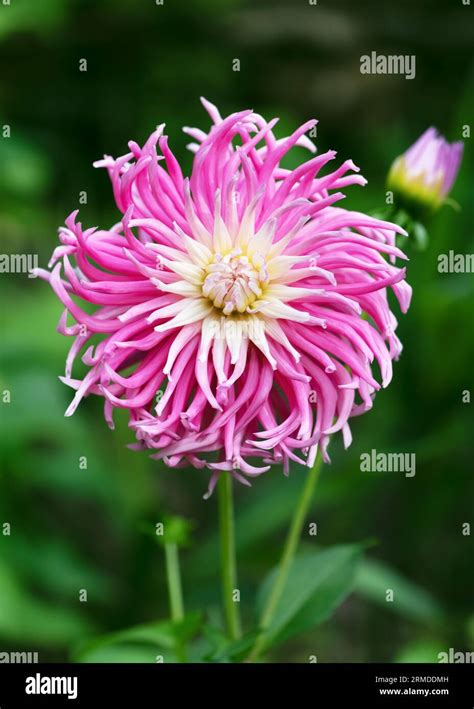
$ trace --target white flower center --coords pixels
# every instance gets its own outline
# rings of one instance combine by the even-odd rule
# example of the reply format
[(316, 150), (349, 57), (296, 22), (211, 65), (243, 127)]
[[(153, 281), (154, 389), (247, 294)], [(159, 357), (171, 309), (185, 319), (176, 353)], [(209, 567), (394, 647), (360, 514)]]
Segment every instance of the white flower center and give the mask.
[(262, 295), (262, 288), (269, 279), (264, 257), (256, 252), (250, 257), (244, 254), (239, 247), (225, 254), (215, 253), (214, 258), (205, 269), (206, 273), (202, 288), (203, 294), (212, 301), (216, 307), (223, 309), (224, 314), (228, 315), (235, 311), (243, 314), (251, 304)]

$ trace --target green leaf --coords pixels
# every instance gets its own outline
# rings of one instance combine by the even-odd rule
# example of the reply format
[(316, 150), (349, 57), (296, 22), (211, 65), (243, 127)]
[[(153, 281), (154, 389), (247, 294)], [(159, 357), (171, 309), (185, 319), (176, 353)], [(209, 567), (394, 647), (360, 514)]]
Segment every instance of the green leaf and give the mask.
[[(358, 569), (355, 587), (356, 592), (388, 609), (414, 620), (429, 623), (442, 622), (443, 611), (437, 601), (425, 590), (414, 583), (406, 579), (398, 572), (380, 561), (365, 559)], [(392, 589), (394, 593), (394, 602), (387, 603), (386, 598), (386, 589)]]
[(176, 658), (174, 651), (177, 643), (185, 642), (193, 637), (201, 627), (202, 621), (200, 613), (189, 613), (180, 623), (167, 620), (149, 623), (122, 630), (106, 635), (100, 636), (80, 645), (73, 654), (73, 660), (77, 662), (111, 662), (117, 660), (101, 659), (96, 658), (108, 658), (114, 655), (122, 654), (123, 646), (131, 647), (138, 651), (146, 653), (150, 662), (156, 662), (156, 655), (162, 654), (165, 661), (174, 662)]
[(396, 655), (394, 662), (399, 663), (435, 663), (439, 662), (439, 653), (445, 650), (441, 642), (432, 640), (418, 640), (408, 644)]
[(26, 32), (31, 31), (39, 34), (45, 31), (50, 31), (60, 25), (66, 14), (70, 0), (64, 2), (64, 0), (44, 0), (40, 3), (31, 4), (25, 0), (11, 1), (11, 6), (3, 7), (0, 16), (0, 36), (2, 39), (12, 33), (19, 32)]
[[(274, 615), (273, 620), (266, 634), (267, 640), (266, 645), (274, 645), (324, 622), (346, 598), (353, 588), (355, 573), (364, 545), (358, 544), (336, 546), (328, 549), (298, 556), (293, 562), (285, 588)], [(268, 598), (277, 570), (273, 570), (264, 582), (258, 601), (259, 611), (263, 608)]]
[(103, 571), (88, 565), (87, 561), (80, 556), (75, 548), (66, 540), (38, 536), (33, 547), (30, 538), (22, 533), (15, 531), (14, 535), (8, 539), (8, 545), (0, 536), (0, 551), (10, 568), (22, 569), (22, 577), (28, 584), (41, 589), (52, 596), (68, 601), (77, 599), (78, 588), (87, 588), (89, 594), (97, 600), (110, 603), (112, 593), (109, 581)]
[(421, 252), (425, 251), (428, 246), (429, 242), (429, 237), (428, 232), (424, 225), (420, 222), (414, 222), (412, 225), (412, 235), (417, 250)]
[(258, 629), (253, 630), (237, 640), (231, 641), (222, 633), (210, 627), (204, 629), (205, 634), (208, 639), (214, 646), (215, 650), (207, 654), (206, 661), (215, 662), (239, 662), (246, 656), (253, 646), (259, 634)]
[(32, 643), (48, 647), (55, 646), (65, 646), (94, 631), (91, 623), (87, 621), (78, 609), (69, 609), (36, 598), (25, 588), (12, 569), (0, 561), (0, 634), (4, 640), (11, 642)]
[(149, 644), (131, 644), (109, 645), (95, 648), (91, 648), (89, 652), (80, 657), (77, 661), (83, 663), (157, 663), (159, 662), (172, 663), (177, 661), (175, 653), (172, 649), (164, 648)]

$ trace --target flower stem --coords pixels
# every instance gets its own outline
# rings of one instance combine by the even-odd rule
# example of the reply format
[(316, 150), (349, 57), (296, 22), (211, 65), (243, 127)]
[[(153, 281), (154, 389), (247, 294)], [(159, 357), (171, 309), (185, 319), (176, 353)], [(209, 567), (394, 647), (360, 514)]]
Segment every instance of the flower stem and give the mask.
[[(184, 616), (184, 609), (182, 589), (179, 559), (178, 544), (169, 542), (164, 545), (165, 552), (166, 570), (171, 617), (174, 622), (179, 622), (183, 620)], [(177, 659), (181, 662), (186, 662), (187, 660), (184, 644), (178, 639), (176, 641), (176, 653)]]
[(252, 662), (256, 660), (264, 649), (267, 641), (267, 632), (271, 624), (275, 612), (281, 599), (296, 552), (307, 513), (311, 503), (322, 466), (322, 457), (319, 455), (313, 466), (308, 472), (299, 501), (295, 509), (291, 523), (284, 546), (278, 569), (272, 588), (262, 612), (260, 620), (261, 633), (258, 637), (252, 650), (247, 658), (247, 662)]
[(166, 568), (171, 615), (172, 621), (181, 621), (184, 616), (184, 611), (180, 571), (178, 549), (177, 543), (166, 543), (165, 548)]
[(239, 605), (233, 598), (237, 585), (234, 514), (233, 505), (233, 479), (230, 474), (224, 473), (220, 477), (218, 484), (219, 519), (220, 531), (221, 559), (223, 604), (228, 634), (232, 641), (241, 637), (241, 627)]

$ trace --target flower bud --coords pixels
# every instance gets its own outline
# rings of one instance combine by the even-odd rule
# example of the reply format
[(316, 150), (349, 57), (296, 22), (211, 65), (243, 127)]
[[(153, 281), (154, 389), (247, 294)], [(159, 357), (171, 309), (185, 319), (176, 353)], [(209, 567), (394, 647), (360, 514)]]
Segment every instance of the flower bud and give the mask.
[(463, 145), (462, 141), (450, 144), (432, 127), (425, 131), (413, 145), (402, 155), (396, 158), (389, 172), (387, 184), (389, 190), (393, 191), (397, 205), (407, 210), (410, 214), (424, 212), (434, 212), (444, 203), (456, 179), (463, 153)]

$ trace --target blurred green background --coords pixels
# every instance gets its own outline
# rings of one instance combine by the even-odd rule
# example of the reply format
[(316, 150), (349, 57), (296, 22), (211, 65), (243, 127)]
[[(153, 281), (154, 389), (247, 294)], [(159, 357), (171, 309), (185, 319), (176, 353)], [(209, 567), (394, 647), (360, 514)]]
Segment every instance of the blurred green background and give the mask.
[[(86, 190), (89, 204), (80, 207), (83, 224), (107, 226), (118, 220), (106, 172), (90, 167), (103, 154), (122, 155), (130, 138), (142, 142), (158, 123), (166, 122), (172, 148), (187, 171), (192, 163), (181, 125), (209, 127), (198, 99), (203, 94), (225, 113), (251, 107), (268, 118), (280, 115), (279, 136), (311, 117), (318, 117), (318, 150), (337, 149), (340, 160), (351, 156), (370, 182), (366, 188), (351, 187), (345, 206), (371, 210), (384, 204), (384, 179), (391, 161), (432, 124), (454, 141), (473, 120), (473, 9), (459, 1), (379, 2), (258, 0), (121, 0), (13, 0), (0, 6), (0, 125), (11, 126), (11, 138), (0, 138), (0, 230), (3, 253), (37, 253), (44, 268), (57, 241), (57, 228), (79, 203), (79, 193)], [(1, 391), (11, 391), (11, 403), (3, 403), (0, 492), (0, 650), (34, 649), (43, 660), (69, 660), (85, 638), (166, 617), (168, 610), (162, 550), (142, 529), (145, 522), (154, 524), (166, 514), (180, 514), (194, 521), (193, 545), (182, 553), (186, 608), (205, 610), (217, 627), (220, 622), (219, 564), (215, 497), (202, 501), (208, 480), (206, 472), (164, 470), (146, 456), (124, 448), (133, 439), (123, 416), (113, 434), (102, 421), (101, 403), (91, 396), (71, 419), (62, 417), (72, 393), (58, 381), (70, 341), (54, 331), (62, 308), (47, 284), (23, 275), (1, 275), (2, 311)], [(376, 539), (358, 570), (353, 592), (330, 620), (282, 645), (271, 656), (272, 660), (306, 662), (312, 654), (321, 662), (432, 660), (449, 648), (473, 650), (473, 537), (462, 533), (462, 523), (474, 523), (473, 405), (462, 401), (463, 390), (472, 390), (474, 275), (437, 273), (438, 254), (473, 252), (473, 154), (469, 138), (453, 196), (463, 208), (459, 212), (444, 207), (433, 225), (429, 250), (419, 255), (410, 248), (409, 280), (414, 289), (413, 305), (398, 330), (405, 348), (390, 388), (378, 395), (373, 411), (353, 422), (354, 443), (346, 453), (337, 439), (331, 445), (332, 465), (325, 467), (309, 521), (317, 521), (319, 546)], [(277, 560), (291, 511), (303, 481), (304, 469), (294, 467), (288, 480), (277, 469), (256, 481), (251, 489), (238, 487), (236, 501), (241, 608), (247, 628), (253, 623), (255, 590)], [(371, 449), (417, 453), (416, 477), (408, 479), (399, 473), (360, 473), (359, 455)], [(359, 57), (372, 52), (417, 55), (417, 78), (360, 75)], [(144, 659), (139, 643), (94, 659)], [(385, 602), (385, 588), (395, 589), (395, 603)], [(79, 72), (79, 60), (87, 58), (88, 72)], [(79, 602), (80, 589), (87, 589), (87, 602)], [(235, 58), (240, 59), (240, 72), (231, 70)]]

